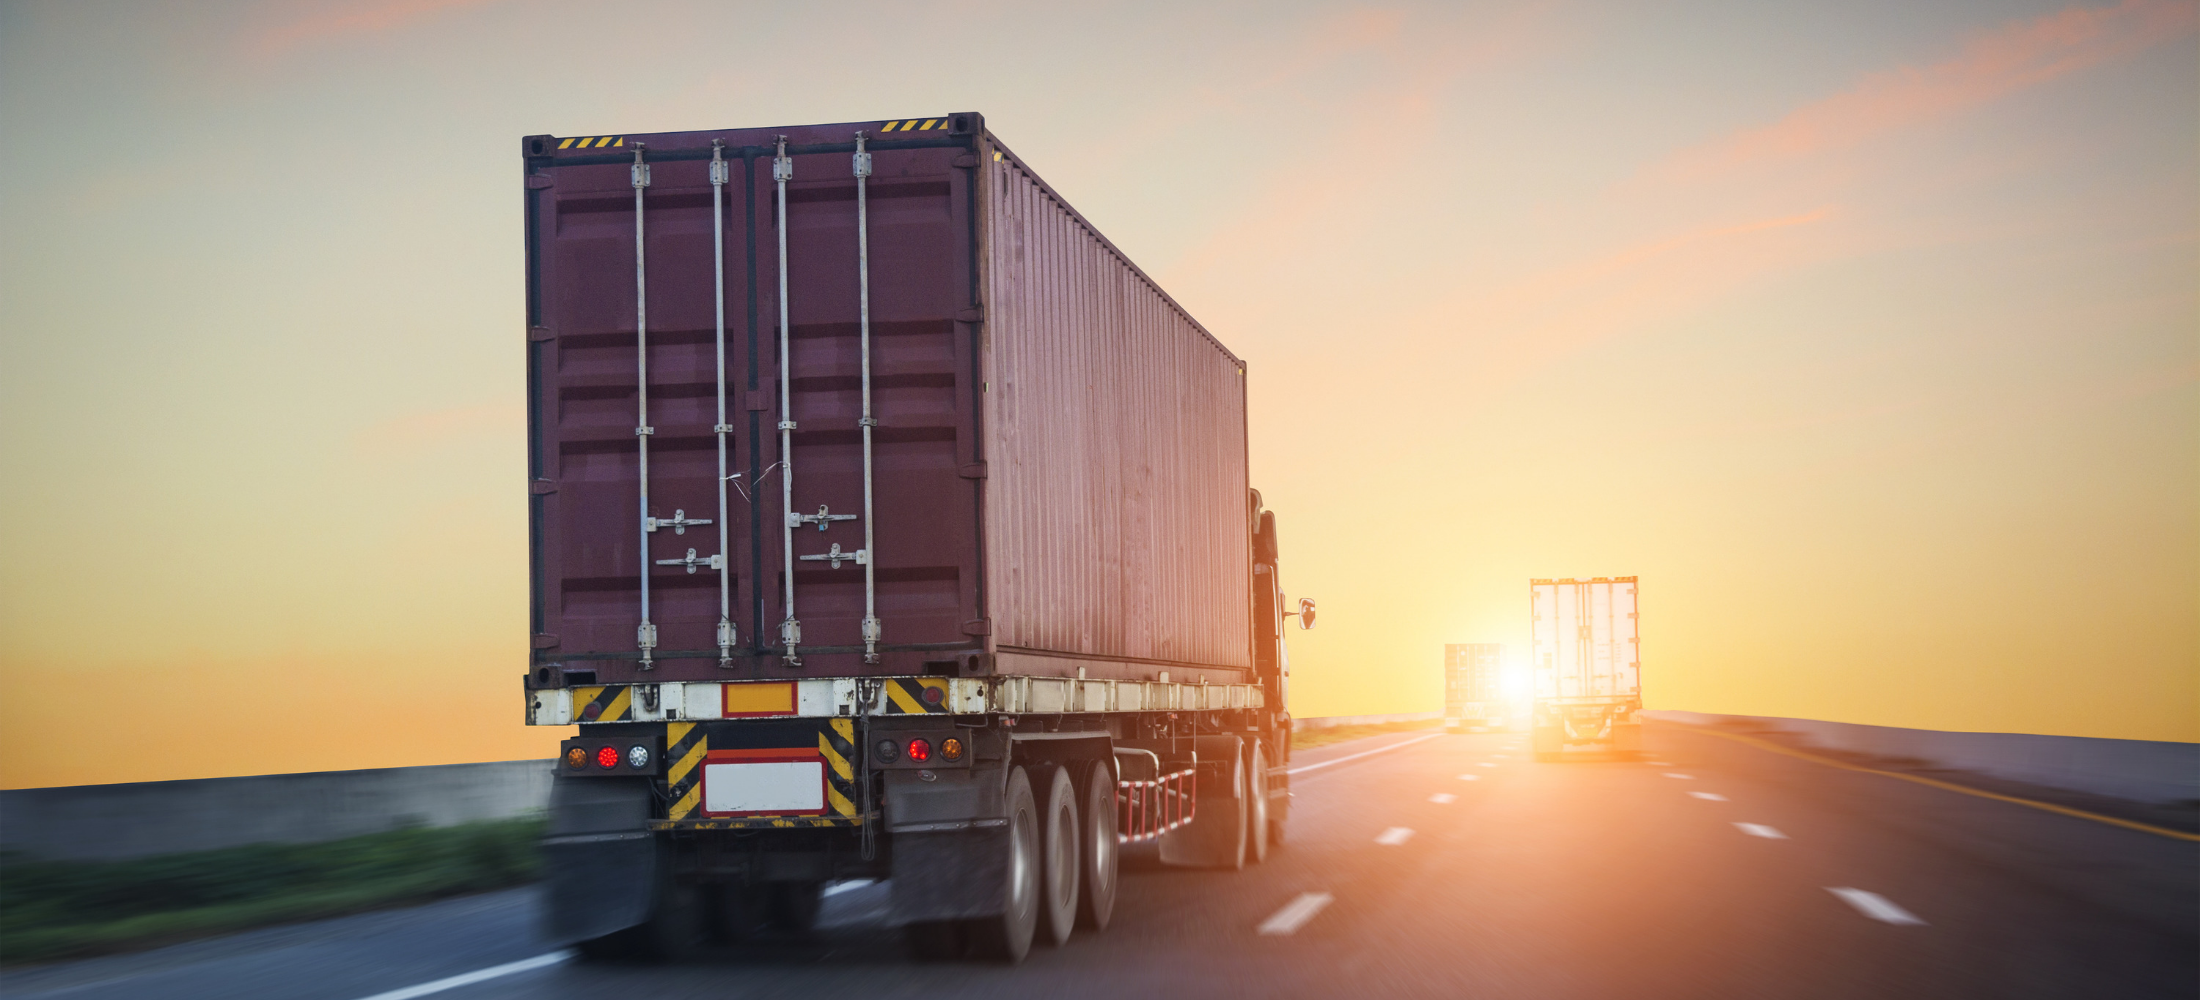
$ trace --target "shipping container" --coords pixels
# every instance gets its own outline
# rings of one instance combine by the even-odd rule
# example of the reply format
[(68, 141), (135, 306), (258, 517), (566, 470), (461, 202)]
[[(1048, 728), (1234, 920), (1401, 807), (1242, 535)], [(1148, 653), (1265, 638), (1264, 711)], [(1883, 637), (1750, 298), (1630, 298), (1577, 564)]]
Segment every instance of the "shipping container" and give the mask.
[(1530, 580), (1535, 699), (1532, 738), (1538, 758), (1551, 758), (1575, 744), (1604, 744), (1620, 752), (1639, 749), (1641, 696), (1638, 621), (1638, 580), (1634, 577), (1540, 580)]
[(1445, 723), (1447, 728), (1479, 731), (1507, 726), (1510, 709), (1503, 687), (1504, 645), (1496, 642), (1445, 645)]
[[(1009, 872), (1036, 872), (1106, 920), (1116, 841), (1159, 840), (1164, 860), (1232, 866), (1259, 859), (1286, 816), (1288, 733), (1274, 518), (1247, 482), (1246, 366), (986, 128), (978, 113), (807, 126), (523, 139), (531, 558), (528, 723), (582, 728), (564, 747), (550, 836), (552, 934), (593, 949), (640, 936), (661, 953), (703, 896), (743, 898), (798, 924), (827, 878), (893, 878), (895, 915), (918, 938), (1020, 956), (1036, 927), (1066, 935), (1060, 913), (1015, 914)], [(1035, 836), (1078, 838), (1085, 876), (1016, 862), (1030, 815)], [(1107, 831), (1057, 828), (1078, 810)]]

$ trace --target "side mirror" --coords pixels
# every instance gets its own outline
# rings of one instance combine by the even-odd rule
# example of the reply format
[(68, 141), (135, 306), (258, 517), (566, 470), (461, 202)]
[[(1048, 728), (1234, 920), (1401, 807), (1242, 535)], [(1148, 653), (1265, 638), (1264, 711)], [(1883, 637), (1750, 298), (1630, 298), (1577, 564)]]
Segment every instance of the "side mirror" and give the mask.
[(1316, 619), (1316, 606), (1314, 600), (1302, 598), (1298, 601), (1299, 610), (1296, 616), (1300, 621), (1302, 629), (1313, 629)]

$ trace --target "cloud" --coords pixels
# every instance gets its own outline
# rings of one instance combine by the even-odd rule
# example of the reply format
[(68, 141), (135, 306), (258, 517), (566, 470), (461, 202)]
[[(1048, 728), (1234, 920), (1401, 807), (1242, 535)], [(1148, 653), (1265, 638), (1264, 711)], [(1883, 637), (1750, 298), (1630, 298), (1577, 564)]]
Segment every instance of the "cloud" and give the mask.
[(1745, 130), (1723, 140), (1679, 155), (1668, 172), (1688, 177), (1750, 163), (1794, 158), (1856, 145), (1880, 134), (1930, 123), (2005, 96), (2189, 34), (2200, 19), (2200, 6), (2188, 0), (2128, 0), (2112, 8), (2074, 7), (2036, 19), (2011, 24), (1968, 41), (1957, 55), (1929, 66), (1899, 68), (1866, 76), (1849, 90), (1799, 108), (1772, 125)]
[(278, 54), (310, 43), (379, 33), (421, 20), (448, 9), (480, 5), (495, 0), (368, 0), (364, 2), (347, 4), (320, 14), (261, 31), (252, 39), (252, 48), (264, 55)]

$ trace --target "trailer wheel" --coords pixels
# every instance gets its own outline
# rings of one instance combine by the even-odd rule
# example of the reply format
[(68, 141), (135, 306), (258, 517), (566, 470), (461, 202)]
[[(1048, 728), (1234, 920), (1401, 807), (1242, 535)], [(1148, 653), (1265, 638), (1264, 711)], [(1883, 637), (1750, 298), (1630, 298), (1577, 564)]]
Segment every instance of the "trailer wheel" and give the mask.
[(1251, 752), (1244, 756), (1246, 797), (1245, 854), (1247, 863), (1258, 863), (1265, 860), (1269, 851), (1269, 806), (1267, 798), (1267, 769), (1263, 744), (1256, 738), (1248, 740)]
[(1045, 940), (1057, 947), (1066, 943), (1076, 923), (1081, 867), (1079, 859), (1081, 832), (1075, 789), (1066, 766), (1047, 767), (1049, 777), (1042, 780), (1047, 786), (1041, 817), (1041, 880), (1040, 931)]
[(1092, 764), (1085, 786), (1084, 807), (1080, 851), (1082, 883), (1078, 920), (1080, 926), (1093, 930), (1104, 930), (1109, 922), (1117, 890), (1120, 845), (1118, 839), (1115, 772), (1107, 761)]
[(974, 953), (980, 957), (1013, 963), (1020, 962), (1029, 952), (1036, 928), (1040, 903), (1040, 850), (1039, 821), (1030, 780), (1022, 766), (1010, 770), (1004, 797), (1008, 820), (1004, 848), (1007, 852), (1002, 902), (1003, 913), (970, 920), (963, 926), (963, 936)]

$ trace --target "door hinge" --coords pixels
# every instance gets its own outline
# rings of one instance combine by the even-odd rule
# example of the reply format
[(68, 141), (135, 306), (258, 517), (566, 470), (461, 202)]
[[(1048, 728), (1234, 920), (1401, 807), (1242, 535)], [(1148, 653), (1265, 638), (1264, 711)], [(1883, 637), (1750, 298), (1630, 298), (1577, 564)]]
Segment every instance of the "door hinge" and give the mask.
[(991, 620), (989, 618), (964, 621), (961, 626), (961, 632), (966, 635), (975, 636), (986, 636), (992, 634)]
[(558, 484), (554, 481), (543, 479), (537, 479), (530, 482), (530, 495), (546, 495), (558, 492)]
[(545, 649), (554, 648), (560, 645), (559, 635), (544, 633), (536, 633), (531, 636), (531, 649)]
[(959, 310), (954, 319), (962, 323), (982, 323), (984, 319), (984, 306), (973, 306)]
[(545, 342), (551, 340), (554, 336), (548, 327), (536, 325), (528, 328), (527, 339), (531, 342)]
[(530, 189), (546, 189), (554, 186), (554, 179), (552, 175), (545, 173), (534, 173), (527, 178), (526, 186)]
[(980, 480), (988, 478), (987, 464), (983, 462), (962, 464), (958, 469), (958, 474), (962, 479)]

